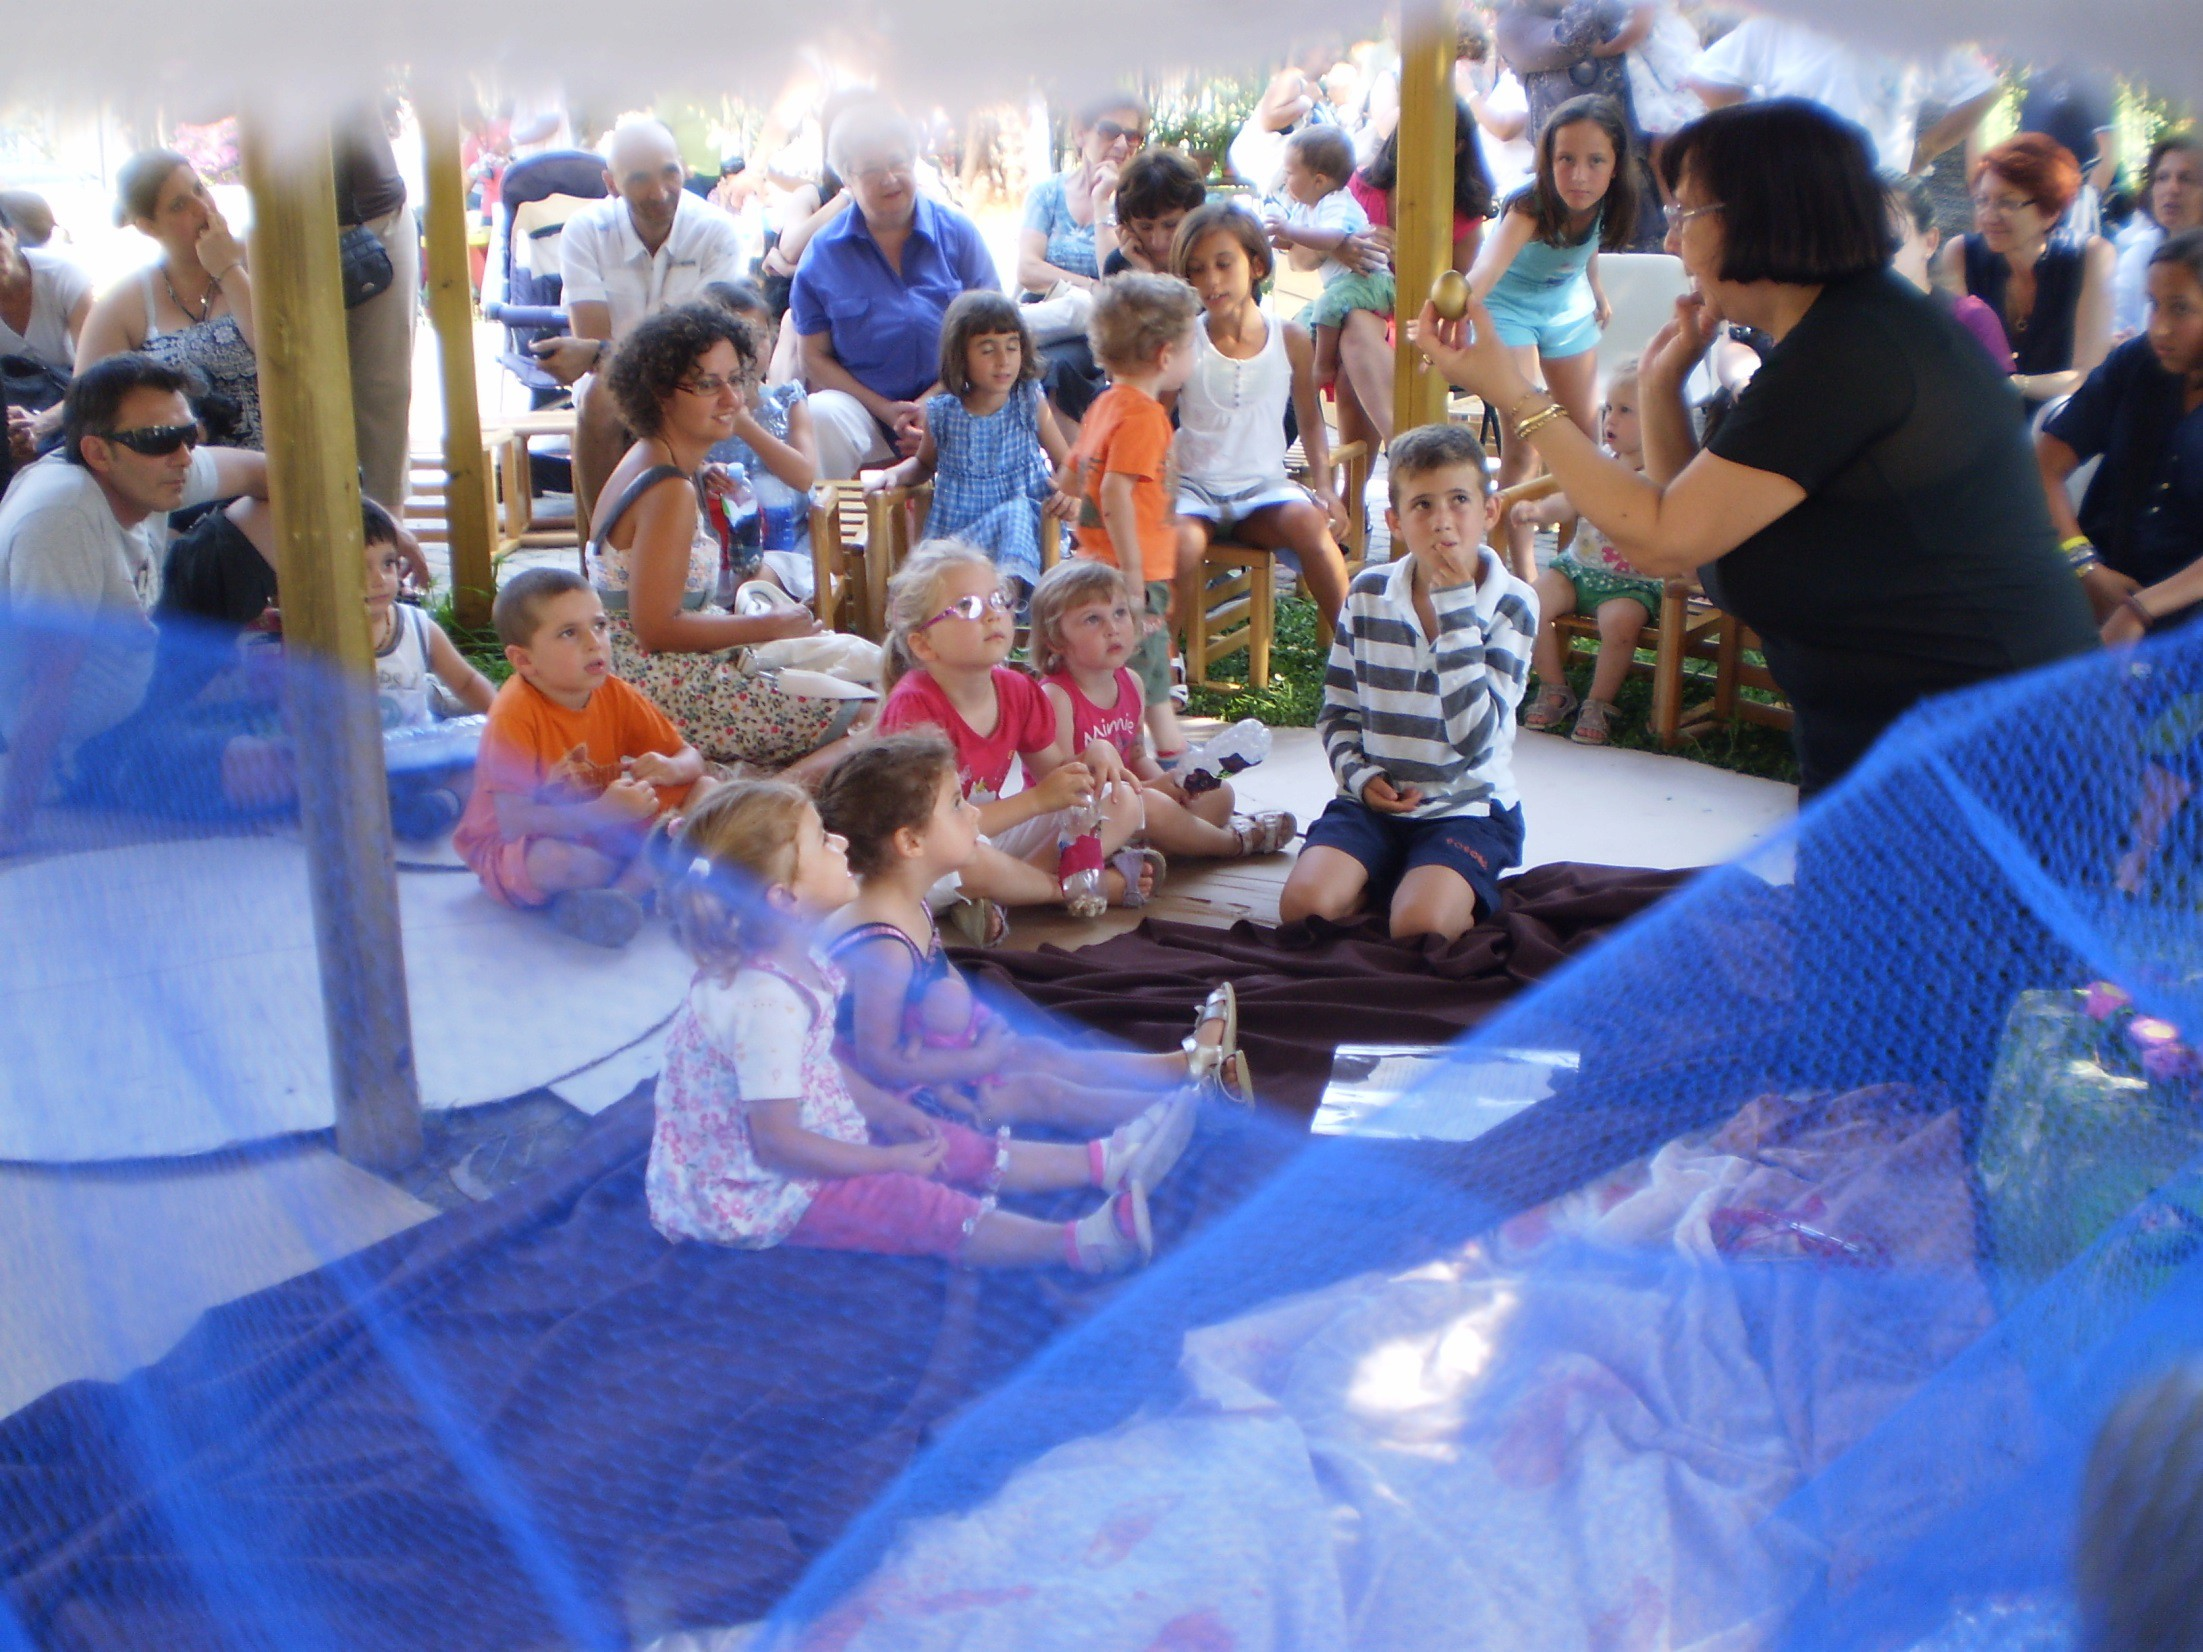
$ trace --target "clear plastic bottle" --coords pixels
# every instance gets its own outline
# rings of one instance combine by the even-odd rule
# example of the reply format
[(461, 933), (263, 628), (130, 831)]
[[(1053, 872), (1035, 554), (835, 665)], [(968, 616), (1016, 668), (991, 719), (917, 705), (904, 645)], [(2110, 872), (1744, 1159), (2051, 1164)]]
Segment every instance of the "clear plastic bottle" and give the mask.
[(1074, 918), (1089, 919), (1101, 916), (1108, 907), (1103, 882), (1104, 862), (1099, 835), (1100, 801), (1098, 794), (1069, 812), (1059, 836), (1059, 870), (1066, 909)]
[(384, 730), (383, 738), (386, 773), (397, 774), (453, 767), (473, 762), (487, 721), (486, 714), (473, 714)]
[(1271, 730), (1257, 719), (1246, 718), (1230, 726), (1212, 740), (1188, 753), (1174, 772), (1189, 797), (1216, 789), (1231, 777), (1263, 761), (1269, 754), (1272, 742)]
[(707, 496), (722, 550), (720, 574), (715, 599), (718, 607), (730, 607), (739, 586), (753, 576), (761, 553), (761, 529), (758, 498), (743, 464), (728, 461), (722, 467), (728, 485), (724, 491), (712, 490)]

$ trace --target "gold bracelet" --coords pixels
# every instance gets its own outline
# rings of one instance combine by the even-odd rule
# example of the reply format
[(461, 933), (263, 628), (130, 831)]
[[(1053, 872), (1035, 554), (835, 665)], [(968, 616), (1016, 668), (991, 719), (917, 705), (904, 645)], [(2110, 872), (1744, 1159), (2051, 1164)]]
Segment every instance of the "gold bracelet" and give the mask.
[(1515, 424), (1515, 437), (1519, 441), (1527, 440), (1547, 425), (1567, 415), (1567, 410), (1557, 402)]
[(1525, 416), (1522, 411), (1524, 404), (1541, 398), (1550, 400), (1549, 394), (1546, 390), (1533, 386), (1520, 396), (1508, 411), (1508, 422), (1518, 425)]

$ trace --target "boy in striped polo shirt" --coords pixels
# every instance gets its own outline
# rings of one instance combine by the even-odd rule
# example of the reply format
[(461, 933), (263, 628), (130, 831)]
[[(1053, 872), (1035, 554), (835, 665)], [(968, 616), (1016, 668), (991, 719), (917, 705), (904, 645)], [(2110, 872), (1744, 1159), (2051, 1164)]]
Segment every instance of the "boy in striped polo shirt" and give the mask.
[(1484, 544), (1497, 516), (1482, 448), (1467, 428), (1442, 423), (1406, 432), (1391, 445), (1388, 520), (1407, 556), (1365, 569), (1353, 580), (1330, 655), (1317, 727), (1341, 790), (1314, 824), (1280, 898), (1281, 918), (1344, 919), (1367, 907), (1388, 906), (1392, 936), (1455, 938), (1499, 906), (1498, 878), (1519, 860), (1524, 831), (1511, 767), (1515, 725), (1538, 625), (1537, 594)]

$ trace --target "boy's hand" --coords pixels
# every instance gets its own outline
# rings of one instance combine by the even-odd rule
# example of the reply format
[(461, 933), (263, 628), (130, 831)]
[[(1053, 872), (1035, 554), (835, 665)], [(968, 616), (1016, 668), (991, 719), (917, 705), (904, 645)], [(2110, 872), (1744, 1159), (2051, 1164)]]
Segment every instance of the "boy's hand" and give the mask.
[(1380, 774), (1371, 778), (1363, 788), (1362, 800), (1368, 807), (1385, 814), (1402, 814), (1413, 810), (1423, 799), (1419, 787), (1411, 786), (1396, 788), (1387, 776)]
[(945, 1158), (946, 1140), (936, 1131), (923, 1139), (881, 1149), (884, 1171), (901, 1172), (929, 1179), (935, 1175)]
[(681, 783), (679, 769), (672, 758), (662, 753), (651, 752), (622, 760), (622, 767), (627, 778), (651, 785), (672, 785)]
[(1095, 788), (1095, 777), (1085, 763), (1073, 760), (1064, 764), (1051, 773), (1035, 789), (1036, 799), (1047, 813), (1086, 802), (1092, 795)]
[(606, 787), (597, 802), (615, 825), (624, 825), (649, 820), (657, 813), (660, 805), (656, 791), (641, 779), (624, 775)]

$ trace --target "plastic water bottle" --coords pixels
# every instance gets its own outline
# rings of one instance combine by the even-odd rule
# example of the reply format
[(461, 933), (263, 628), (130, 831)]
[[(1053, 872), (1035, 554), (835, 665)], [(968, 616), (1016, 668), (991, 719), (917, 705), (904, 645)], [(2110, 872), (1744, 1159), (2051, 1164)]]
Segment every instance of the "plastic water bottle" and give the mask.
[(1216, 789), (1231, 777), (1265, 760), (1273, 743), (1270, 729), (1257, 719), (1249, 718), (1236, 722), (1212, 740), (1188, 753), (1174, 772), (1189, 797)]
[(473, 763), (487, 722), (486, 715), (474, 714), (385, 730), (383, 736), (386, 772), (394, 775), (455, 767)]
[(792, 551), (798, 547), (808, 515), (808, 504), (803, 498), (784, 486), (774, 491), (784, 497), (765, 499), (760, 508), (760, 546), (765, 551)]
[(753, 574), (761, 552), (758, 498), (743, 465), (730, 462), (723, 466), (728, 485), (724, 491), (714, 490), (708, 494), (715, 527), (722, 546), (721, 570), (715, 602), (722, 608), (729, 606), (738, 587)]
[(1064, 906), (1071, 916), (1083, 919), (1099, 918), (1108, 908), (1103, 881), (1104, 864), (1099, 833), (1100, 814), (1099, 799), (1096, 795), (1068, 812), (1059, 836), (1059, 875), (1064, 893)]

